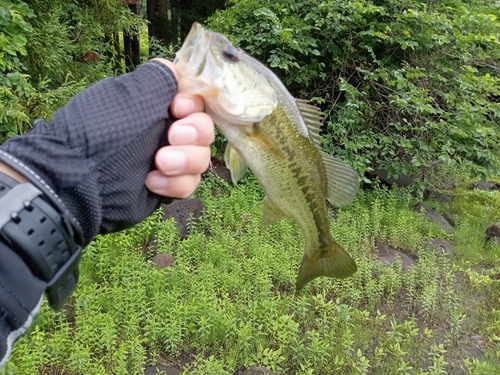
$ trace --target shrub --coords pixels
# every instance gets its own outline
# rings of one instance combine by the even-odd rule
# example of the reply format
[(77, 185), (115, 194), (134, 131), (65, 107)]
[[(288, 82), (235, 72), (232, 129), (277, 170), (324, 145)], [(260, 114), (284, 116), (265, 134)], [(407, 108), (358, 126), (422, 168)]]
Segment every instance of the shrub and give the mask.
[(325, 113), (323, 136), (325, 150), (350, 162), (360, 173), (375, 167), (386, 168), (393, 177), (407, 174), (422, 177), (425, 182), (427, 172), (436, 162), (469, 161), (475, 175), (497, 174), (500, 166), (498, 147), (500, 136), (498, 122), (500, 114), (500, 87), (498, 74), (500, 70), (499, 23), (496, 17), (500, 3), (484, 1), (441, 0), (430, 3), (411, 0), (403, 4), (398, 0), (360, 1), (335, 0), (319, 1), (284, 0), (279, 2), (264, 0), (235, 0), (227, 10), (218, 12), (210, 20), (209, 27), (225, 34), (254, 57), (268, 64), (285, 83), (293, 94), (317, 103)]

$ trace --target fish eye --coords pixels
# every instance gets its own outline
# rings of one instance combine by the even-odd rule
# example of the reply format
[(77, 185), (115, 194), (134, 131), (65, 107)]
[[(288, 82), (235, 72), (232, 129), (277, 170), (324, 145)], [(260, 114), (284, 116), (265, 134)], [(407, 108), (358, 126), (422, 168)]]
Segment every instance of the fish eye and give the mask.
[(237, 56), (238, 50), (234, 48), (229, 48), (225, 50), (224, 49), (223, 54), (224, 58), (228, 61), (233, 62), (237, 62), (239, 61), (239, 57)]

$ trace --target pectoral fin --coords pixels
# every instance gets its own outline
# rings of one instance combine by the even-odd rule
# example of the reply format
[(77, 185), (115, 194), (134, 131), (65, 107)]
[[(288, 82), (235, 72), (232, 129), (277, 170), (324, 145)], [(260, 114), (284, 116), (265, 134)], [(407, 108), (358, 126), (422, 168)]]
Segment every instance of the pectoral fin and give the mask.
[(336, 207), (344, 207), (351, 203), (355, 197), (359, 188), (359, 178), (357, 172), (346, 163), (324, 152), (320, 151), (321, 156), (325, 167), (328, 181), (326, 196), (329, 202)]
[(287, 217), (273, 202), (266, 197), (264, 203), (264, 205), (261, 220), (261, 225), (271, 225), (278, 221), (279, 221)]
[(230, 171), (232, 180), (235, 185), (243, 176), (246, 172), (248, 168), (243, 159), (237, 150), (235, 149), (228, 143), (225, 150), (224, 159), (226, 165)]

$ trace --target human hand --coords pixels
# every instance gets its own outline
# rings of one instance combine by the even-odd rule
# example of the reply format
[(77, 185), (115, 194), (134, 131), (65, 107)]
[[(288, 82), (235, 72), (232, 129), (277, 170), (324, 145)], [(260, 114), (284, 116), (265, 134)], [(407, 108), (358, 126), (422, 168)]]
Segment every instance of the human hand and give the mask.
[[(168, 140), (170, 145), (162, 148), (156, 153), (155, 164), (158, 169), (149, 173), (145, 183), (148, 189), (159, 195), (176, 198), (186, 198), (192, 194), (200, 183), (201, 175), (208, 167), (211, 155), (210, 146), (214, 139), (214, 123), (210, 116), (204, 113), (204, 104), (202, 98), (198, 96), (194, 97), (186, 94), (176, 94), (170, 106), (170, 114), (179, 120), (173, 122), (168, 131)], [(177, 80), (180, 81), (181, 75), (173, 63), (167, 60), (157, 58), (156, 60), (166, 65), (174, 74)]]

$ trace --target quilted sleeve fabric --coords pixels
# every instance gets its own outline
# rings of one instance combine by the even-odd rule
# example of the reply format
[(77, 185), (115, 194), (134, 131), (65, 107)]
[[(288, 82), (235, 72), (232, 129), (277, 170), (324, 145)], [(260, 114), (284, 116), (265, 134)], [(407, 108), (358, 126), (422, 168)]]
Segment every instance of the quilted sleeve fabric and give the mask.
[(25, 135), (10, 139), (0, 147), (0, 152), (8, 155), (31, 174), (37, 176), (53, 189), (76, 219), (83, 231), (86, 246), (98, 233), (109, 233), (129, 227), (145, 219), (163, 202), (164, 198), (150, 192), (144, 185), (147, 174), (154, 169), (154, 157), (157, 150), (167, 144), (167, 130), (172, 121), (168, 113), (169, 106), (177, 90), (177, 84), (174, 74), (164, 65), (155, 61), (148, 61), (134, 72), (100, 81), (71, 99), (66, 106), (56, 112), (51, 122), (37, 120), (32, 130)]

